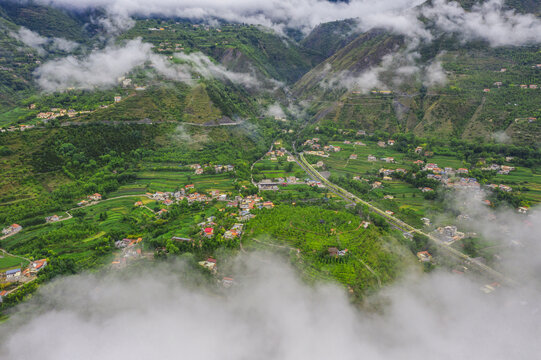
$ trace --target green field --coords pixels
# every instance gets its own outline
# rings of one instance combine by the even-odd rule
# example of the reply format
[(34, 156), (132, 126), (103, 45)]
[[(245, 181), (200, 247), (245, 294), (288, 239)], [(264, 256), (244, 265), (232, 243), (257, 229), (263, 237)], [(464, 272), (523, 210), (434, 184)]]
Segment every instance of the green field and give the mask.
[[(249, 246), (259, 248), (267, 242), (267, 249), (276, 246), (281, 246), (282, 250), (290, 252), (293, 259), (301, 260), (296, 262), (307, 278), (332, 278), (360, 293), (363, 290), (375, 288), (392, 280), (405, 259), (390, 250), (397, 243), (394, 237), (371, 224), (367, 229), (361, 226), (362, 218), (346, 212), (326, 210), (319, 207), (301, 207), (279, 206), (270, 211), (262, 211), (250, 223), (244, 238)], [(348, 249), (346, 256), (342, 257), (329, 256), (328, 247), (336, 247), (340, 250)]]
[(0, 252), (0, 271), (3, 272), (13, 268), (23, 268), (27, 266), (29, 262), (21, 258), (5, 254)]

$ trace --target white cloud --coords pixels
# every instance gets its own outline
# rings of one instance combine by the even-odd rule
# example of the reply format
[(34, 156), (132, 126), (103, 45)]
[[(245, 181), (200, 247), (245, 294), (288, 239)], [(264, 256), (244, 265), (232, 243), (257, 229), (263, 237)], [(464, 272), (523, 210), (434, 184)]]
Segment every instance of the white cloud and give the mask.
[[(113, 86), (117, 83), (117, 79), (136, 68), (147, 64), (152, 66), (160, 74), (170, 79), (191, 84), (195, 82), (194, 77), (196, 73), (206, 78), (218, 78), (240, 84), (248, 88), (258, 88), (264, 86), (252, 73), (239, 73), (228, 71), (224, 66), (214, 63), (202, 53), (194, 53), (190, 54), (180, 53), (173, 55), (184, 62), (179, 64), (173, 63), (164, 56), (153, 53), (151, 49), (152, 45), (141, 41), (141, 38), (129, 41), (122, 45), (110, 45), (100, 50), (92, 51), (88, 56), (81, 58), (71, 56), (47, 62), (35, 70), (34, 74), (40, 87), (47, 92), (62, 91), (71, 88), (84, 89), (105, 88)], [(272, 86), (278, 86), (280, 83), (269, 80)]]
[[(103, 360), (123, 358), (140, 359), (295, 359), (365, 359), (372, 360), (395, 359), (413, 360), (422, 357), (445, 360), (469, 358), (483, 360), (536, 359), (541, 349), (539, 323), (541, 319), (539, 291), (531, 289), (500, 289), (490, 295), (482, 294), (478, 285), (461, 277), (440, 273), (407, 280), (383, 291), (379, 297), (368, 299), (367, 305), (376, 305), (379, 311), (360, 310), (351, 305), (342, 289), (328, 285), (307, 286), (300, 281), (288, 265), (267, 255), (255, 254), (240, 259), (234, 277), (238, 285), (225, 293), (202, 286), (196, 287), (185, 283), (186, 267), (181, 264), (134, 270), (129, 273), (103, 276), (91, 275), (74, 276), (47, 285), (0, 329), (0, 349), (3, 359), (9, 360), (34, 358), (37, 353), (42, 360), (56, 359)], [(192, 283), (205, 282), (195, 277)]]
[(53, 38), (44, 37), (35, 32), (28, 29), (24, 27), (20, 27), (18, 31), (9, 33), (11, 36), (20, 41), (26, 45), (35, 49), (42, 56), (47, 54), (46, 46), (52, 49), (70, 52), (76, 49), (79, 45), (78, 43), (62, 38), (55, 37)]
[(42, 3), (71, 8), (83, 9), (100, 7), (106, 9), (110, 16), (126, 18), (135, 15), (141, 15), (146, 16), (155, 15), (208, 20), (215, 18), (242, 23), (262, 25), (280, 31), (286, 26), (300, 29), (307, 32), (319, 24), (324, 22), (391, 12), (399, 12), (420, 4), (425, 0), (381, 0), (377, 2), (366, 0), (353, 0), (348, 3), (341, 2), (333, 3), (323, 0), (275, 0), (267, 1), (233, 0), (228, 1), (214, 0), (202, 0), (195, 2), (188, 0), (156, 0), (151, 2), (140, 0), (81, 0), (74, 2), (67, 0), (38, 0)]
[(504, 10), (504, 0), (489, 0), (479, 5), (474, 6), (471, 12), (466, 11), (457, 3), (444, 0), (434, 0), (432, 6), (423, 8), (422, 14), (433, 21), (440, 30), (459, 34), (465, 40), (479, 39), (488, 41), (493, 46), (518, 46), (528, 44), (536, 44), (541, 42), (541, 20), (532, 14), (519, 14), (512, 10)]
[(123, 46), (117, 46), (111, 45), (102, 50), (96, 50), (89, 54), (87, 58), (80, 59), (74, 56), (70, 56), (56, 60), (49, 61), (37, 68), (34, 74), (40, 87), (44, 90), (49, 92), (54, 91), (62, 91), (69, 88), (90, 89), (98, 87), (108, 87), (112, 86), (117, 82), (117, 78), (122, 76), (136, 67), (142, 65), (149, 60), (151, 45), (143, 43), (139, 40), (133, 40), (128, 42)]

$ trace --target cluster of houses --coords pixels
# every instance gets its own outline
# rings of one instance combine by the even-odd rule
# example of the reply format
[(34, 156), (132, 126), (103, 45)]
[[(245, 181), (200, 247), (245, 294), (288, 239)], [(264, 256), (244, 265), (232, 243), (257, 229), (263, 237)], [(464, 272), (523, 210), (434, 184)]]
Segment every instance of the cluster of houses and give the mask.
[(1, 130), (0, 128), (0, 132), (4, 133), (6, 132), (25, 131), (31, 129), (35, 127), (35, 125), (30, 125), (20, 124), (16, 126), (11, 126), (6, 129), (2, 128)]
[(18, 224), (13, 224), (3, 229), (2, 230), (2, 235), (7, 236), (13, 235), (21, 231), (22, 230), (22, 226)]
[[(315, 138), (307, 140), (302, 144), (305, 146), (310, 146), (313, 151), (305, 151), (306, 154), (311, 155), (321, 156), (328, 157), (328, 153), (336, 152), (340, 152), (342, 150), (340, 146), (332, 145), (328, 145), (322, 146), (319, 144), (320, 138)], [(344, 144), (351, 144), (351, 142), (345, 139)], [(360, 142), (360, 144), (365, 145)]]
[(451, 243), (462, 239), (466, 236), (463, 232), (459, 232), (456, 226), (452, 225), (448, 226), (442, 227), (438, 227), (434, 232), (437, 237), (443, 241), (447, 243)]
[[(395, 159), (392, 157), (386, 157), (379, 159), (381, 161), (383, 161), (387, 163), (395, 163)], [(376, 156), (372, 155), (368, 155), (367, 160), (369, 162), (374, 162), (378, 161), (378, 159)]]
[(51, 108), (50, 111), (46, 112), (41, 112), (36, 115), (37, 118), (43, 120), (44, 123), (46, 123), (50, 120), (58, 118), (58, 117), (67, 116), (71, 118), (75, 117), (80, 114), (91, 113), (91, 111), (76, 111), (72, 109), (66, 110), (68, 109), (56, 108)]
[(520, 87), (522, 89), (537, 89), (539, 88), (537, 84), (528, 84), (530, 85), (525, 84), (521, 84)]
[(4, 272), (0, 273), (0, 282), (15, 282), (23, 280), (24, 281), (36, 275), (36, 274), (47, 266), (47, 259), (39, 259), (41, 260), (32, 261), (25, 269), (19, 268), (11, 269)]
[(214, 274), (216, 274), (218, 270), (217, 267), (217, 260), (211, 257), (210, 257), (205, 260), (198, 263), (201, 266), (207, 269), (213, 273)]
[(388, 142), (382, 141), (378, 141), (377, 144), (380, 147), (384, 148), (388, 145), (390, 146), (394, 146), (395, 144), (395, 140), (391, 139), (390, 139), (386, 141)]
[[(278, 158), (286, 155), (285, 150), (286, 149), (275, 149), (277, 150), (272, 150), (266, 153), (266, 156), (270, 158), (271, 161), (277, 161)], [(288, 160), (289, 162), (293, 162), (295, 160), (290, 156), (288, 156)]]
[(346, 255), (348, 251), (348, 249), (339, 250), (337, 247), (329, 247), (328, 250), (328, 254), (332, 257), (342, 257)]
[(196, 164), (192, 164), (188, 166), (193, 170), (195, 175), (200, 175), (204, 173), (205, 169), (209, 168), (213, 168), (215, 173), (231, 172), (234, 171), (234, 165), (216, 165), (212, 166), (208, 164), (204, 165)]
[(243, 226), (245, 226), (241, 223), (237, 223), (233, 225), (231, 229), (227, 230), (224, 234), (224, 238), (227, 239), (233, 239), (238, 237), (242, 234)]
[(493, 190), (500, 190), (506, 192), (510, 192), (513, 190), (510, 186), (502, 184), (496, 185), (498, 184), (489, 184), (485, 186)]
[(427, 251), (419, 251), (421, 252), (417, 252), (417, 256), (419, 260), (419, 262), (431, 262), (432, 258), (432, 255)]
[[(158, 191), (154, 193), (146, 193), (146, 196), (151, 199), (162, 202), (164, 205), (169, 206), (175, 203), (186, 199), (190, 204), (196, 202), (208, 202), (213, 200), (222, 201), (228, 201), (228, 195), (217, 190), (210, 191), (209, 195), (203, 194), (196, 192), (190, 192), (190, 190), (194, 189), (196, 185), (189, 184), (182, 188), (178, 191), (174, 192), (162, 192)], [(143, 206), (142, 202), (139, 201), (134, 204), (134, 206)]]
[(503, 175), (508, 175), (510, 172), (515, 170), (515, 167), (505, 165), (493, 164), (489, 165), (491, 166), (483, 167), (480, 169), (483, 171), (497, 171), (498, 174)]
[(296, 185), (301, 184), (305, 184), (305, 182), (299, 179), (294, 176), (291, 176), (284, 178), (281, 177), (272, 179), (264, 179), (260, 181), (257, 185), (260, 191), (275, 191), (279, 190), (279, 186)]
[(78, 203), (77, 202), (77, 206), (84, 206), (89, 204), (92, 202), (96, 202), (102, 200), (102, 195), (98, 193), (93, 193), (95, 194), (89, 195), (87, 197), (88, 200), (83, 200)]
[(136, 245), (142, 242), (142, 238), (133, 239), (125, 238), (115, 242), (115, 247), (118, 249), (122, 249), (122, 255), (114, 259), (111, 264), (112, 268), (120, 269), (126, 266), (129, 261), (138, 259), (142, 257), (142, 251), (140, 247), (136, 247)]
[(525, 122), (532, 123), (537, 121), (537, 118), (535, 117), (528, 117), (526, 118), (516, 118), (515, 121), (514, 119), (515, 123), (521, 123)]
[(59, 221), (60, 221), (60, 217), (59, 216), (55, 214), (56, 215), (49, 216), (45, 218), (46, 223), (53, 223)]

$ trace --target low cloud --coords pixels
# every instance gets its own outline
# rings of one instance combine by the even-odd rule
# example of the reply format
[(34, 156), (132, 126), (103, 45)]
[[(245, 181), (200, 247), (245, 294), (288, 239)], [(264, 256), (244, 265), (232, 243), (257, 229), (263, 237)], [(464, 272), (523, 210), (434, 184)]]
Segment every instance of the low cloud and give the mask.
[[(37, 68), (34, 74), (40, 87), (47, 92), (62, 91), (72, 88), (81, 89), (108, 88), (116, 85), (118, 78), (125, 75), (136, 68), (147, 64), (152, 67), (160, 74), (172, 80), (193, 84), (198, 74), (206, 78), (218, 78), (240, 84), (248, 88), (258, 88), (265, 85), (258, 80), (254, 74), (230, 72), (223, 66), (215, 63), (202, 53), (194, 53), (190, 54), (178, 53), (173, 56), (182, 62), (180, 63), (172, 62), (164, 56), (153, 53), (151, 44), (145, 43), (136, 38), (121, 45), (110, 45), (100, 50), (93, 51), (85, 57), (78, 57), (72, 56), (50, 61)], [(273, 86), (279, 86), (279, 82), (266, 81)]]
[[(223, 293), (209, 284), (194, 287), (193, 283), (205, 283), (204, 277), (189, 274), (186, 266), (182, 263), (133, 270), (123, 274), (73, 276), (44, 286), (36, 296), (0, 327), (0, 350), (4, 360), (32, 359), (38, 354), (42, 360), (54, 359), (105, 360), (122, 358), (145, 359), (214, 359), (351, 359), (418, 359), (421, 352), (424, 357), (440, 359), (473, 358), (482, 360), (535, 359), (541, 349), (539, 323), (541, 319), (539, 292), (526, 289), (500, 289), (490, 295), (483, 294), (477, 284), (459, 276), (440, 273), (409, 279), (387, 289), (367, 302), (380, 311), (360, 310), (350, 304), (343, 289), (327, 284), (308, 286), (300, 281), (290, 266), (268, 254), (253, 254), (240, 258), (231, 268), (237, 285)], [(185, 280), (191, 276), (195, 276), (192, 282)]]
[(492, 138), (498, 143), (509, 143), (511, 142), (511, 138), (508, 134), (503, 131), (499, 131), (492, 134)]
[(144, 64), (149, 58), (152, 45), (144, 43), (139, 40), (133, 40), (128, 42), (123, 46), (110, 45), (101, 50), (94, 51), (86, 57), (81, 59), (74, 56), (70, 56), (56, 60), (47, 62), (35, 70), (34, 74), (40, 87), (47, 92), (59, 91), (63, 91), (70, 88), (85, 89), (89, 89), (111, 87), (117, 83), (117, 78), (124, 75), (136, 67)]
[(66, 52), (71, 52), (76, 49), (79, 45), (78, 43), (62, 38), (55, 37), (53, 38), (44, 37), (35, 32), (28, 29), (22, 26), (18, 31), (9, 33), (12, 37), (20, 41), (26, 45), (35, 49), (38, 53), (38, 54), (43, 56), (47, 54), (48, 51), (46, 49), (56, 50), (60, 50)]
[(433, 22), (440, 31), (456, 33), (464, 40), (485, 40), (492, 46), (517, 46), (529, 44), (537, 44), (541, 42), (541, 20), (532, 14), (519, 14), (512, 10), (506, 10), (504, 0), (489, 0), (474, 6), (471, 11), (466, 11), (456, 2), (451, 2), (444, 0), (434, 0), (432, 6), (423, 8), (421, 14)]
[[(471, 11), (464, 10), (457, 1), (435, 0), (430, 5), (426, 5), (424, 0), (383, 0), (376, 2), (368, 0), (353, 0), (346, 2), (332, 2), (325, 0), (275, 0), (264, 2), (257, 2), (242, 0), (234, 0), (225, 2), (217, 0), (203, 0), (196, 3), (186, 0), (158, 0), (150, 2), (141, 0), (82, 0), (75, 2), (68, 0), (36, 0), (40, 3), (80, 10), (92, 8), (104, 8), (108, 16), (100, 20), (104, 28), (112, 34), (127, 28), (133, 24), (132, 15), (178, 17), (214, 22), (218, 19), (241, 23), (263, 25), (283, 34), (285, 27), (295, 28), (307, 33), (320, 23), (353, 18), (358, 19), (360, 28), (365, 31), (375, 28), (383, 28), (411, 39), (432, 40), (434, 32), (451, 32), (459, 34), (464, 40), (483, 39), (496, 46), (533, 44), (541, 42), (541, 20), (530, 14), (520, 14), (506, 8), (504, 0), (489, 0), (473, 6)], [(436, 26), (429, 30), (425, 24), (418, 19), (420, 15)]]
[(278, 118), (286, 118), (286, 115), (282, 108), (282, 106), (277, 102), (272, 104), (266, 109), (265, 114), (266, 116)]
[(321, 76), (325, 79), (319, 84), (325, 88), (339, 88), (366, 93), (374, 89), (381, 90), (390, 90), (395, 89), (405, 83), (413, 83), (419, 81), (425, 85), (431, 87), (445, 85), (447, 78), (440, 61), (441, 53), (434, 60), (428, 63), (419, 63), (420, 54), (416, 50), (415, 46), (411, 44), (404, 49), (394, 53), (383, 56), (380, 64), (373, 66), (366, 70), (358, 74), (347, 70), (333, 73), (330, 65), (323, 68)]

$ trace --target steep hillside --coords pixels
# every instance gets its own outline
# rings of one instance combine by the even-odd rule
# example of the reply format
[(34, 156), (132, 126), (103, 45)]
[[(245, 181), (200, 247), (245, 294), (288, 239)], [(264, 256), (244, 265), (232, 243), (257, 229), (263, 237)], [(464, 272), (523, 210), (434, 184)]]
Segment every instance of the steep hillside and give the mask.
[(177, 51), (191, 52), (199, 51), (225, 64), (230, 70), (243, 72), (256, 71), (263, 77), (271, 78), (288, 83), (295, 82), (315, 65), (320, 57), (312, 51), (304, 49), (292, 41), (267, 30), (254, 26), (235, 24), (222, 24), (218, 27), (212, 27), (186, 22), (176, 22), (168, 20), (156, 20), (149, 19), (142, 21), (137, 21), (136, 25), (121, 37), (128, 39), (140, 37), (146, 42), (154, 44), (161, 54), (171, 54)]
[(300, 43), (303, 47), (314, 51), (319, 54), (325, 59), (336, 53), (340, 49), (350, 43), (360, 32), (357, 28), (356, 20), (352, 19), (337, 21), (325, 23), (319, 25), (311, 31), (309, 35), (304, 38)]
[(80, 14), (71, 14), (66, 11), (47, 6), (42, 6), (24, 2), (4, 1), (0, 3), (1, 14), (5, 14), (9, 20), (18, 25), (23, 26), (44, 36), (51, 37), (60, 37), (75, 41), (82, 42), (89, 36), (89, 31), (94, 27), (85, 24), (86, 17)]

